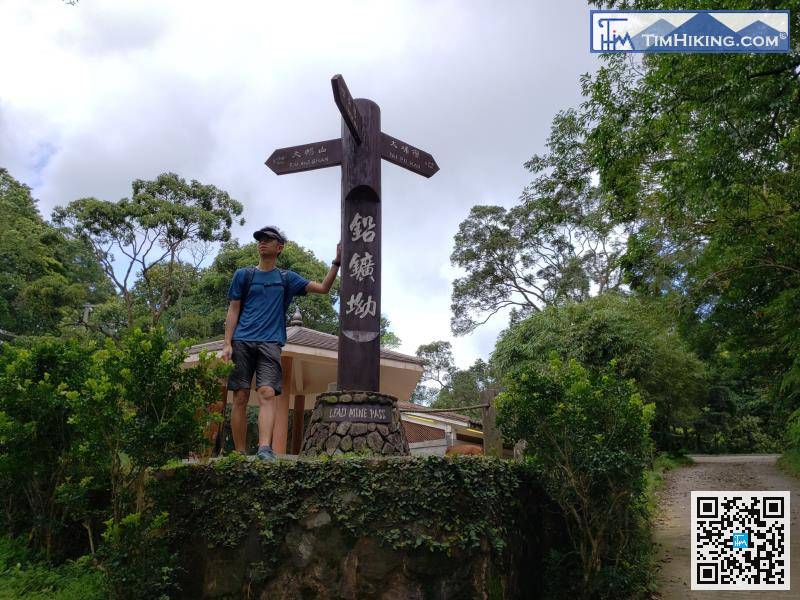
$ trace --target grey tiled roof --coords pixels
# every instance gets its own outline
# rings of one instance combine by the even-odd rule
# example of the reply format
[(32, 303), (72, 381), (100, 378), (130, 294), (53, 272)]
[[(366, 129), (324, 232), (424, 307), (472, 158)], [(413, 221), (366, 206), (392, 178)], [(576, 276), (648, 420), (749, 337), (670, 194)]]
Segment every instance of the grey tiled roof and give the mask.
[[(338, 336), (333, 335), (300, 326), (288, 326), (287, 331), (287, 344), (291, 344), (334, 351), (338, 351)], [(381, 348), (380, 353), (381, 358), (414, 364), (422, 366), (424, 362), (420, 358), (403, 354), (395, 351)], [(189, 353), (197, 353), (204, 349), (211, 351), (222, 350), (224, 340), (220, 339), (189, 347)]]
[(445, 433), (444, 429), (428, 426), (408, 421), (402, 421), (402, 425), (404, 429), (408, 443), (427, 441), (442, 439), (445, 437)]
[[(463, 421), (467, 423), (481, 427), (481, 423), (465, 415), (456, 412), (444, 411), (440, 412), (436, 412), (427, 414), (431, 417), (439, 416), (450, 419)], [(431, 408), (410, 402), (399, 400), (398, 403), (398, 408), (402, 409), (405, 411), (410, 411), (414, 409), (423, 409)]]

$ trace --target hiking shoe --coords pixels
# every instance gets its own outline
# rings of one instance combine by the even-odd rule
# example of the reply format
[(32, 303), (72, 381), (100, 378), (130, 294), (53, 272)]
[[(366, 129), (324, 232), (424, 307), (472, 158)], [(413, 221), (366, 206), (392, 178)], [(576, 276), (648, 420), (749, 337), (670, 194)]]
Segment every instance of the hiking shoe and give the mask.
[(260, 445), (256, 455), (258, 459), (266, 461), (270, 461), (277, 460), (277, 457), (270, 445)]

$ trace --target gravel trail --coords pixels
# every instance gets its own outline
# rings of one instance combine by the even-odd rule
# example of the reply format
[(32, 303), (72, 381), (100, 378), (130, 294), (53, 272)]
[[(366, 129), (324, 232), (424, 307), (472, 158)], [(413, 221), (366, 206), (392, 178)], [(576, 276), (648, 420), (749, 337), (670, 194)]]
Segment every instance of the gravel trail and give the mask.
[[(663, 600), (703, 599), (764, 600), (775, 598), (800, 598), (800, 531), (797, 526), (800, 515), (800, 480), (787, 476), (776, 467), (777, 455), (726, 455), (716, 456), (694, 455), (695, 464), (664, 473), (664, 485), (659, 495), (659, 507), (654, 522), (654, 537), (659, 559), (659, 591)], [(790, 591), (692, 591), (690, 574), (691, 548), (689, 533), (691, 512), (690, 492), (697, 490), (719, 490), (790, 491), (791, 516), (790, 521)]]

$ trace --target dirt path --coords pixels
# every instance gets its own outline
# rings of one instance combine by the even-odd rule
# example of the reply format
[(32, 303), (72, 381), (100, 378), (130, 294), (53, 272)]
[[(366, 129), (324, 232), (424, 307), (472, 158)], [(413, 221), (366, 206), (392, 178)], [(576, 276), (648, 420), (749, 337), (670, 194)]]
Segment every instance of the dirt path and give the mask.
[[(658, 544), (660, 592), (664, 600), (691, 599), (723, 599), (742, 600), (749, 599), (764, 600), (774, 598), (800, 598), (800, 531), (798, 527), (800, 516), (800, 480), (784, 475), (775, 465), (778, 455), (728, 455), (724, 456), (692, 456), (696, 464), (665, 473), (665, 484), (659, 495), (659, 510), (654, 521), (654, 541)], [(689, 533), (691, 511), (690, 492), (694, 490), (710, 490), (714, 491), (731, 490), (787, 490), (791, 491), (790, 548), (790, 591), (692, 591), (690, 574), (691, 548)]]

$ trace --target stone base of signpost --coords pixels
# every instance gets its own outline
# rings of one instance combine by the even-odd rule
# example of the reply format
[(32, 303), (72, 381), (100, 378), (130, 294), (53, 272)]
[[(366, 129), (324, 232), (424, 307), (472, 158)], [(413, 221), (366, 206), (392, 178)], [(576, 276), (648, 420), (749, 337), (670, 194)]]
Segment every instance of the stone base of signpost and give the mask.
[(409, 456), (409, 449), (397, 406), (397, 398), (376, 392), (352, 391), (331, 391), (319, 395), (303, 440), (300, 456), (312, 457), (325, 455), (332, 456), (351, 453), (375, 456)]

